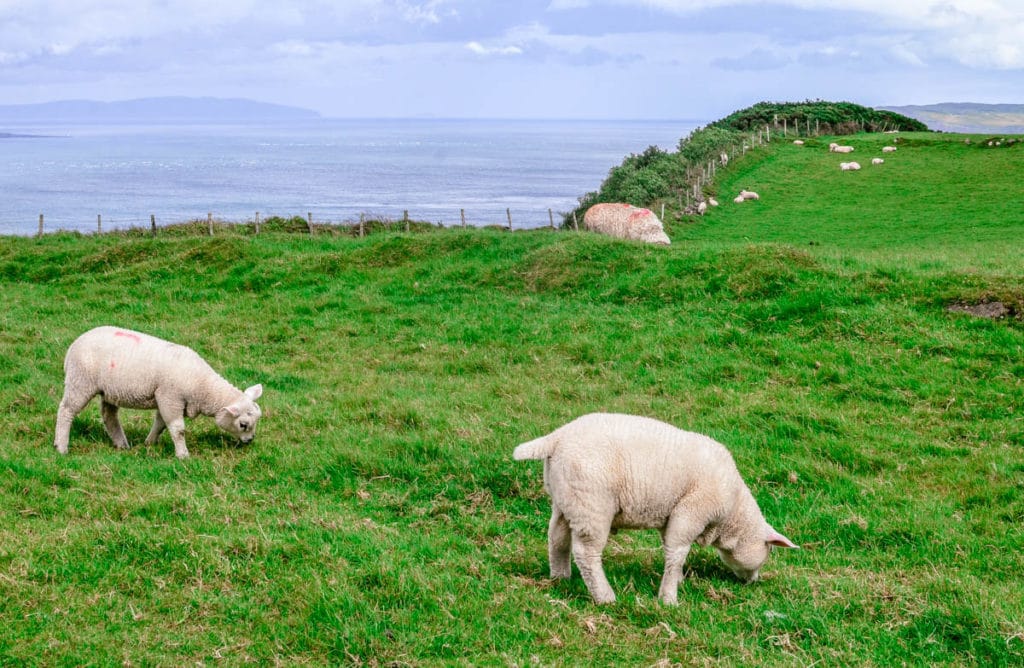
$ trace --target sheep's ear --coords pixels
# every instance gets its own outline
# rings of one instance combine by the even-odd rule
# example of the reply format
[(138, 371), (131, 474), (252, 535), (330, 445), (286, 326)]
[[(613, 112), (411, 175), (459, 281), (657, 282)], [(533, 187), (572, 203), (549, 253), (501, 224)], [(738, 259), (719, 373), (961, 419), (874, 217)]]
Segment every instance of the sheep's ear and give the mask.
[(766, 541), (769, 545), (786, 548), (795, 549), (799, 549), (799, 547), (782, 534), (778, 532), (773, 528), (769, 527), (768, 535)]
[(238, 406), (234, 405), (230, 405), (223, 408), (226, 412), (234, 417), (238, 417), (241, 412)]
[(263, 389), (261, 384), (257, 384), (246, 389), (244, 393), (249, 399), (254, 401), (259, 398), (262, 394)]

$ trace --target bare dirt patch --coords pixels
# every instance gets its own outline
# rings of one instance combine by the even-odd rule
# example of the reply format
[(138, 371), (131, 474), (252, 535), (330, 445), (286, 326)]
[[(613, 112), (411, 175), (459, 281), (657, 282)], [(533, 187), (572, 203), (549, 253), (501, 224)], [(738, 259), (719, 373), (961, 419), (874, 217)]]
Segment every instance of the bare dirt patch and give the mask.
[(955, 312), (966, 313), (978, 317), (994, 319), (1000, 319), (1012, 315), (1012, 310), (1000, 301), (991, 301), (972, 304), (966, 303), (958, 303), (948, 306), (947, 310), (951, 312)]

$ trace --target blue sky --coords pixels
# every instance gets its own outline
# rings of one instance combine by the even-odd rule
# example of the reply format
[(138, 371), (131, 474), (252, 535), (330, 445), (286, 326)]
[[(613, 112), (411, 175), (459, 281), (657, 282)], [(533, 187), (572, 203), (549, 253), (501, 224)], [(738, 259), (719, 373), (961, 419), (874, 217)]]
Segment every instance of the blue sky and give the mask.
[(297, 0), (0, 0), (0, 104), (20, 104), (68, 99), (118, 100), (165, 95), (240, 97), (305, 107), (335, 117), (423, 117), (678, 119), (712, 120), (761, 100), (836, 99), (874, 105), (926, 104), (947, 101), (1024, 103), (1024, 0), (507, 0)]

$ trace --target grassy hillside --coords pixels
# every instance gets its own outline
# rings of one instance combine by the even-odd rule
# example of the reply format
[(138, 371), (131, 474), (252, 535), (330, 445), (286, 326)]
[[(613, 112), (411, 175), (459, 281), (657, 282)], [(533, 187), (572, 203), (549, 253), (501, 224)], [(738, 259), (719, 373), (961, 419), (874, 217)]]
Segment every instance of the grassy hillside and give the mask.
[[(480, 230), (377, 234), (364, 238), (287, 234), (53, 236), (0, 239), (0, 621), (0, 664), (215, 664), (755, 665), (1010, 665), (1024, 661), (1024, 463), (1024, 346), (1019, 147), (988, 149), (952, 136), (904, 135), (883, 167), (841, 174), (824, 138), (801, 148), (781, 143), (752, 153), (718, 174), (722, 206), (671, 225), (672, 247), (649, 247), (585, 234)], [(692, 551), (677, 609), (656, 603), (662, 558), (656, 532), (619, 532), (606, 552), (606, 570), (620, 602), (607, 608), (592, 605), (581, 580), (548, 581), (545, 535), (549, 509), (537, 462), (512, 462), (511, 448), (594, 409), (642, 413), (711, 435), (728, 445), (768, 519), (804, 548), (774, 554), (759, 584), (742, 585), (707, 548)], [(76, 419), (67, 458), (52, 451), (52, 431), (66, 346), (83, 330), (105, 322), (136, 328), (194, 346), (235, 385), (265, 384), (263, 423), (253, 445), (238, 449), (205, 418), (189, 421), (190, 461), (177, 462), (167, 435), (156, 447), (117, 452), (108, 444), (95, 403)], [(1000, 300), (1012, 314), (997, 321), (948, 311), (948, 305)], [(847, 136), (862, 164), (892, 136)], [(122, 410), (129, 440), (142, 443), (151, 414)], [(734, 206), (725, 196), (741, 187), (756, 189), (762, 200)]]

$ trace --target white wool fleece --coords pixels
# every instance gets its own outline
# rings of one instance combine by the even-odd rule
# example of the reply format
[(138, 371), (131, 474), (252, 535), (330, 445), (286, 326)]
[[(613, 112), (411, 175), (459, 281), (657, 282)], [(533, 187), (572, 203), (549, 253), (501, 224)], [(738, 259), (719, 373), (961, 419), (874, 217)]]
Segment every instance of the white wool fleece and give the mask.
[(255, 402), (262, 394), (262, 385), (255, 385), (242, 392), (220, 376), (192, 349), (139, 332), (110, 326), (101, 326), (84, 333), (71, 344), (64, 359), (65, 385), (56, 420), (55, 447), (62, 455), (67, 452), (72, 420), (96, 394), (101, 397), (101, 411), (105, 428), (116, 447), (127, 449), (129, 445), (117, 416), (119, 408), (156, 409), (153, 426), (145, 442), (153, 445), (165, 428), (171, 433), (177, 458), (189, 457), (184, 437), (184, 416), (192, 418), (200, 414), (213, 417), (220, 428), (247, 443), (252, 441), (262, 411)]
[(549, 559), (552, 578), (570, 578), (570, 551), (595, 602), (612, 603), (616, 597), (604, 574), (601, 556), (612, 528), (659, 528), (664, 542), (665, 565), (659, 595), (664, 604), (676, 604), (683, 565), (692, 544), (714, 545), (727, 565), (743, 580), (753, 582), (773, 546), (798, 547), (766, 522), (726, 448), (709, 437), (686, 431), (647, 417), (597, 413), (581, 417), (545, 436), (518, 446), (512, 454), (515, 460), (539, 459), (544, 461), (544, 485), (551, 497), (552, 514), (549, 526)]

